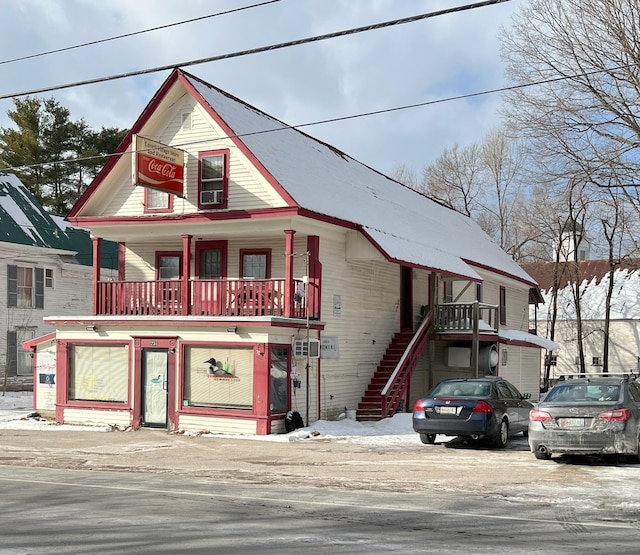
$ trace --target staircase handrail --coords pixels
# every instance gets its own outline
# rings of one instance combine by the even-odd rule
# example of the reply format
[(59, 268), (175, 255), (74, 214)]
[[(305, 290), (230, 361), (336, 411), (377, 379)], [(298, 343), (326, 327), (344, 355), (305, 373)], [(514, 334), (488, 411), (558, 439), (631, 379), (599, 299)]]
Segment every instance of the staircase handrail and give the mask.
[(381, 394), (383, 398), (387, 395), (397, 376), (404, 366), (406, 360), (412, 352), (415, 345), (426, 336), (429, 328), (433, 323), (434, 318), (433, 311), (429, 311), (418, 328), (418, 329), (407, 346), (399, 361), (384, 387)]

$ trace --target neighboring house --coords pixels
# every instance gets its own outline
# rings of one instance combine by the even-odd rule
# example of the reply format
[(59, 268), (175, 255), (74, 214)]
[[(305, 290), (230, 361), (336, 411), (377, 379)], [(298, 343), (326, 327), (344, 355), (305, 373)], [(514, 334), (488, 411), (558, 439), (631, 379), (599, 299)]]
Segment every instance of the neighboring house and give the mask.
[[(549, 377), (553, 382), (559, 375), (583, 372), (601, 372), (604, 358), (604, 336), (606, 297), (610, 281), (608, 260), (583, 260), (556, 264), (552, 262), (525, 264), (521, 265), (539, 284), (544, 303), (530, 310), (530, 325), (541, 336), (550, 338), (554, 307), (557, 306), (554, 339), (560, 346), (558, 350), (547, 354), (546, 363), (549, 367)], [(623, 262), (614, 273), (610, 315), (608, 372), (637, 372), (640, 368), (640, 267), (640, 260), (629, 260)], [(584, 370), (580, 367), (578, 333), (576, 316), (575, 283), (579, 283), (584, 359)], [(554, 290), (557, 290), (557, 300), (554, 305)], [(545, 365), (543, 360), (542, 373)]]
[[(31, 389), (33, 385), (32, 350), (23, 348), (24, 342), (56, 330), (52, 325), (44, 323), (43, 317), (50, 314), (76, 314), (89, 308), (92, 291), (92, 277), (93, 247), (88, 231), (72, 227), (61, 218), (47, 213), (15, 175), (0, 171), (0, 287), (6, 291), (0, 295), (0, 391), (8, 389)], [(103, 263), (117, 267), (117, 250), (113, 244), (108, 252), (109, 243), (104, 242)]]
[(359, 420), (384, 418), (399, 410), (410, 410), (417, 397), (445, 377), (500, 373), (537, 399), (541, 347), (549, 343), (528, 333), (528, 297), (536, 282), (468, 218), (383, 175), (334, 148), (288, 126), (223, 91), (181, 70), (175, 70), (153, 97), (118, 150), (71, 211), (69, 222), (90, 229), (97, 249), (102, 239), (119, 242), (119, 273), (117, 281), (102, 281), (95, 273), (92, 310), (45, 319), (56, 328), (55, 338), (34, 339), (25, 346), (33, 348), (36, 375), (56, 364), (57, 399), (36, 404), (39, 411), (53, 414), (58, 422), (157, 427), (181, 431), (262, 434), (283, 432), (288, 411), (298, 411), (307, 423), (355, 410)]

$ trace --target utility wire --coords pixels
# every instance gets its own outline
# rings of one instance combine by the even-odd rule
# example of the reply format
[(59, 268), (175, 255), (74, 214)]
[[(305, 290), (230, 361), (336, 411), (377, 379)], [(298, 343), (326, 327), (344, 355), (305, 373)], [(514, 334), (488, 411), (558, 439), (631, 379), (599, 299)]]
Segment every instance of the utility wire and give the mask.
[(63, 52), (112, 41), (169, 28), (199, 21), (232, 13), (250, 9), (282, 1), (283, 0), (268, 0), (259, 3), (198, 17), (151, 28), (123, 34), (103, 39), (99, 39), (84, 43), (60, 48), (44, 52), (24, 56), (8, 60), (0, 61), (0, 65), (8, 64), (20, 61), (42, 57), (53, 54)]
[[(599, 73), (604, 70), (595, 70), (590, 72), (585, 72), (568, 76), (561, 76), (533, 82), (497, 88), (416, 103), (343, 116), (294, 125), (288, 125), (283, 123), (284, 127), (276, 127), (269, 129), (225, 136), (219, 139), (230, 139), (275, 132), (291, 129), (296, 130), (307, 127), (377, 115), (449, 102), (504, 92), (542, 85), (569, 79), (574, 79)], [(50, 162), (44, 162), (28, 165), (4, 168), (0, 168), (0, 173), (43, 166), (68, 163), (74, 163), (115, 156), (131, 155), (131, 152), (123, 152), (90, 156)], [(197, 141), (193, 141), (172, 145), (171, 148), (177, 148), (195, 145), (202, 142), (209, 142), (210, 138)], [(621, 69), (628, 66), (615, 67), (608, 70)]]
[(375, 24), (284, 42), (230, 53), (177, 63), (103, 77), (54, 86), (49, 86), (22, 92), (0, 95), (0, 100), (54, 91), (92, 84), (116, 80), (129, 77), (154, 73), (180, 67), (185, 67), (229, 59), (301, 45), (355, 34), (414, 22), (430, 18), (508, 2), (512, 0), (487, 0), (446, 9), (383, 22)]

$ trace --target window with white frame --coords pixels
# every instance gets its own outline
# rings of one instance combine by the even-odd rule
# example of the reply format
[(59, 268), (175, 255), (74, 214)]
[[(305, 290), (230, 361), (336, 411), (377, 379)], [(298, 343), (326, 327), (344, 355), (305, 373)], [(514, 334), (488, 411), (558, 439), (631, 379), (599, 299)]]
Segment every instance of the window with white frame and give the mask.
[(46, 268), (45, 271), (45, 287), (48, 288), (54, 288), (54, 272), (52, 268)]
[(592, 365), (597, 366), (602, 366), (602, 358), (598, 356), (594, 356), (593, 358), (592, 356)]

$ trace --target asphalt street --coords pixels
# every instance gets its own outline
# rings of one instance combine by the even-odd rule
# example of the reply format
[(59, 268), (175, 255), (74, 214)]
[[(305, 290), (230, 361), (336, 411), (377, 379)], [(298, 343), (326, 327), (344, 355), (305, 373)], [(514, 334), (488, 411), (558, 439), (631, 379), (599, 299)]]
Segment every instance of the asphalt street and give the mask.
[(531, 503), (450, 491), (382, 492), (281, 484), (264, 485), (234, 481), (225, 476), (203, 478), (142, 472), (117, 472), (0, 466), (0, 551), (3, 555), (50, 554), (255, 554), (416, 553), (533, 554), (637, 553), (640, 534), (635, 521), (613, 519), (604, 510), (581, 514), (571, 505), (560, 510), (552, 504)]

